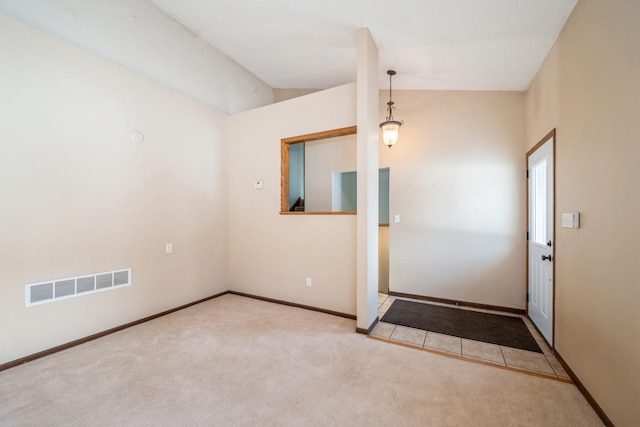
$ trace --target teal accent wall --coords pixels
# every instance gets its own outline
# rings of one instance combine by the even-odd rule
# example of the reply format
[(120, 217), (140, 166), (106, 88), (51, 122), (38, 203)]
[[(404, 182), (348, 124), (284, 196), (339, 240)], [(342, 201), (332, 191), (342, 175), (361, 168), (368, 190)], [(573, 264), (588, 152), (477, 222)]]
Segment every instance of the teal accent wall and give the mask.
[(290, 173), (289, 180), (289, 206), (290, 208), (299, 197), (304, 199), (304, 194), (305, 188), (304, 184), (305, 174), (305, 143), (300, 143), (298, 144), (291, 144), (289, 147), (289, 157), (290, 161), (289, 172)]

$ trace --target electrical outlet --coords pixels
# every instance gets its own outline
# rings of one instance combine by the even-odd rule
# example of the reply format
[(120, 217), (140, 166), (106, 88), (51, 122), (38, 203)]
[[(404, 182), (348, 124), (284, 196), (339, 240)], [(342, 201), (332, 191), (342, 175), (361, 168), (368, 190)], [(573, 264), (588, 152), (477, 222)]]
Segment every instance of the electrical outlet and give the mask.
[(171, 254), (173, 251), (173, 245), (171, 243), (167, 243), (166, 246), (166, 252), (167, 254)]
[(311, 287), (312, 285), (312, 281), (311, 277), (307, 277), (306, 280), (306, 285), (307, 287)]

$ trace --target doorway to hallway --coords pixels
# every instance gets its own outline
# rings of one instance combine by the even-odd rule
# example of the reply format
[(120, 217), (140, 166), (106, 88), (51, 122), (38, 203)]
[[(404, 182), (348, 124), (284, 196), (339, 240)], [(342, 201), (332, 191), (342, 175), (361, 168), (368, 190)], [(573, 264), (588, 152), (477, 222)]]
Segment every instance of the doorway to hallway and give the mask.
[(379, 207), (378, 262), (378, 281), (379, 287), (378, 291), (383, 293), (388, 294), (389, 290), (389, 262), (390, 234), (389, 215), (390, 168), (383, 168), (379, 170)]

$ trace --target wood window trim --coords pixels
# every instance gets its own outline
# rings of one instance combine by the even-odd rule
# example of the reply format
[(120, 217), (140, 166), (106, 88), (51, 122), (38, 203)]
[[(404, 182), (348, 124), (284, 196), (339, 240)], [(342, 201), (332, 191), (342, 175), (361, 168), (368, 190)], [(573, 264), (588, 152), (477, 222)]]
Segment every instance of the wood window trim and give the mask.
[(291, 145), (336, 137), (357, 134), (357, 125), (347, 127), (324, 131), (303, 135), (285, 138), (281, 139), (281, 200), (280, 215), (355, 215), (356, 211), (344, 212), (289, 212), (289, 169), (290, 155), (289, 150)]

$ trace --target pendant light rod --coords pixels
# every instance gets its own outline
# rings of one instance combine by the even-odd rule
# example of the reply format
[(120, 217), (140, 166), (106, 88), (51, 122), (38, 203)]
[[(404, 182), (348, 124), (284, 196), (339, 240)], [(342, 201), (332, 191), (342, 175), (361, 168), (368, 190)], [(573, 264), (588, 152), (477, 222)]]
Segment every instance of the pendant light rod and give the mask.
[(396, 71), (392, 70), (388, 70), (387, 73), (389, 76), (389, 102), (387, 103), (388, 107), (389, 116), (386, 121), (391, 121), (393, 120), (392, 115), (392, 111), (394, 103), (392, 100), (392, 78), (396, 73)]

